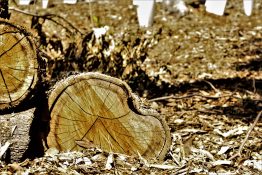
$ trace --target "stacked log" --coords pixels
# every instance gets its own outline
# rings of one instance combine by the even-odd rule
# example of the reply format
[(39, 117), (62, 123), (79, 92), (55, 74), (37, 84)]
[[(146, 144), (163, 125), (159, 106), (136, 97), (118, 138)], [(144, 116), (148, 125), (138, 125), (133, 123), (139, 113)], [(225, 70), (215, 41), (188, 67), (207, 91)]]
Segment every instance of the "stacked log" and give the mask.
[(56, 149), (64, 151), (81, 150), (90, 147), (95, 146), (107, 151), (121, 153), (131, 155), (141, 155), (145, 157), (154, 157), (159, 159), (163, 159), (170, 146), (170, 134), (166, 123), (157, 113), (149, 109), (143, 108), (137, 96), (132, 93), (130, 87), (122, 81), (116, 78), (97, 73), (84, 73), (71, 76), (55, 85), (49, 97), (48, 103), (51, 120), (50, 125), (50, 131), (47, 138), (48, 146), (58, 148)]
[[(30, 140), (29, 132), (34, 116), (35, 109), (26, 109), (20, 113), (15, 109), (23, 102), (29, 99), (32, 94), (32, 92), (36, 87), (38, 79), (38, 65), (36, 49), (30, 33), (23, 28), (4, 20), (0, 20), (0, 110), (2, 115), (0, 115), (0, 140), (1, 146), (8, 142), (10, 145), (5, 154), (1, 155), (2, 159), (6, 160), (7, 162), (12, 161), (17, 161), (21, 159), (28, 148)], [(7, 114), (3, 115), (3, 111), (10, 111)]]
[(38, 66), (36, 50), (35, 46), (31, 38), (31, 34), (23, 28), (12, 24), (6, 21), (0, 21), (0, 84), (0, 110), (17, 106), (25, 99), (27, 98), (31, 91), (35, 88), (38, 78)]
[(29, 133), (30, 129), (34, 116), (35, 108), (16, 113), (8, 114), (4, 115), (0, 115), (0, 143), (2, 143), (2, 145), (6, 143), (10, 143), (10, 145), (6, 151), (6, 153), (2, 155), (2, 159), (6, 162), (10, 162), (17, 161), (21, 160), (26, 152), (29, 146), (30, 140), (30, 135)]
[[(133, 94), (129, 86), (124, 82), (116, 78), (97, 73), (84, 73), (70, 76), (54, 85), (49, 94), (47, 109), (43, 106), (36, 106), (32, 109), (20, 108), (21, 104), (27, 104), (32, 95), (37, 97), (34, 99), (46, 99), (42, 95), (47, 93), (40, 94), (35, 91), (39, 86), (35, 86), (39, 83), (39, 66), (37, 55), (36, 48), (29, 32), (22, 28), (1, 19), (0, 24), (0, 114), (0, 145), (6, 145), (0, 148), (0, 158), (9, 161), (19, 161), (25, 158), (25, 153), (35, 149), (30, 148), (32, 137), (36, 137), (37, 135), (32, 136), (33, 130), (40, 127), (45, 122), (31, 122), (37, 118), (42, 118), (36, 115), (47, 113), (45, 117), (50, 119), (49, 126), (50, 130), (41, 135), (46, 135), (47, 147), (51, 148), (53, 147), (61, 151), (82, 150), (91, 147), (98, 147), (106, 151), (148, 157), (163, 159), (167, 152), (171, 143), (170, 132), (164, 119), (155, 112), (149, 108), (144, 107), (139, 97)], [(35, 147), (43, 147), (43, 145), (32, 145)], [(4, 154), (3, 149), (7, 149)], [(6, 110), (7, 114), (3, 115)]]

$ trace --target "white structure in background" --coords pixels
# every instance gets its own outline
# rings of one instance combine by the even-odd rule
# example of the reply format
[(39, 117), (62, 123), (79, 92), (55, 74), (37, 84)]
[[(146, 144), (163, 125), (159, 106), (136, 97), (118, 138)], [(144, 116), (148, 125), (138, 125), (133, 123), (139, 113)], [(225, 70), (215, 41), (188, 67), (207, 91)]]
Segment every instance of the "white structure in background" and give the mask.
[(48, 0), (42, 0), (42, 6), (43, 8), (47, 8), (48, 4)]
[(147, 27), (151, 26), (153, 22), (154, 8), (155, 2), (162, 2), (164, 7), (169, 11), (172, 12), (177, 12), (181, 14), (182, 15), (184, 15), (188, 10), (183, 0), (133, 0), (133, 5), (136, 5), (137, 7), (137, 13), (139, 24), (142, 27)]
[(29, 5), (30, 1), (31, 0), (19, 0), (19, 5)]
[(206, 11), (217, 15), (221, 15), (220, 16), (224, 14), (224, 11), (226, 6), (227, 0), (206, 0), (205, 4), (206, 8)]
[[(137, 9), (137, 13), (139, 24), (142, 27), (149, 27), (153, 22), (153, 11), (154, 3), (157, 2), (162, 2), (163, 4), (167, 9), (169, 11), (173, 12), (177, 11), (182, 15), (186, 13), (188, 9), (187, 8), (183, 0), (133, 0), (133, 4), (138, 6)], [(207, 12), (213, 13), (217, 15), (223, 15), (226, 6), (227, 0), (206, 0), (205, 4)], [(244, 10), (246, 15), (249, 16), (251, 15), (253, 6), (253, 1), (255, 0), (243, 0), (243, 4)]]
[[(31, 0), (19, 0), (19, 5), (29, 5), (29, 4)], [(69, 4), (73, 4), (77, 3), (77, 0), (63, 0), (63, 3)], [(50, 0), (41, 0), (42, 2), (42, 6), (43, 8), (47, 8), (48, 4), (48, 1)]]
[(73, 4), (77, 3), (77, 0), (64, 0), (63, 2), (67, 4)]
[(186, 15), (184, 14), (188, 12), (188, 9), (185, 4), (184, 0), (162, 0), (163, 6), (170, 12), (177, 12), (182, 15)]
[(137, 7), (137, 13), (139, 24), (142, 27), (148, 27), (152, 25), (153, 20), (154, 8), (155, 0), (133, 0), (133, 5), (136, 5)]
[(254, 1), (255, 0), (243, 0), (244, 10), (246, 15), (249, 16), (251, 15), (253, 7)]
[[(206, 8), (206, 11), (212, 13), (217, 14), (215, 15), (220, 15), (220, 16), (224, 14), (224, 11), (226, 6), (227, 0), (206, 0), (205, 4)], [(243, 0), (243, 5), (245, 13), (248, 16), (250, 16), (252, 12), (253, 4), (253, 0)]]
[[(142, 27), (147, 27), (151, 26), (153, 22), (154, 8), (155, 2), (162, 2), (164, 7), (166, 7), (168, 11), (173, 12), (178, 11), (181, 15), (185, 14), (188, 10), (183, 0), (133, 0), (133, 5), (137, 5), (137, 13), (139, 24)], [(227, 0), (206, 0), (205, 4), (207, 13), (208, 12), (213, 13), (217, 15), (223, 15), (226, 6)], [(243, 0), (244, 11), (247, 16), (251, 15), (254, 2), (254, 0)], [(29, 5), (29, 4), (31, 0), (19, 0), (19, 4), (22, 5)], [(77, 3), (77, 0), (65, 0), (62, 2), (69, 4), (73, 4)], [(47, 8), (48, 4), (48, 0), (42, 0), (42, 6), (43, 8)], [(87, 0), (89, 2), (94, 0)]]

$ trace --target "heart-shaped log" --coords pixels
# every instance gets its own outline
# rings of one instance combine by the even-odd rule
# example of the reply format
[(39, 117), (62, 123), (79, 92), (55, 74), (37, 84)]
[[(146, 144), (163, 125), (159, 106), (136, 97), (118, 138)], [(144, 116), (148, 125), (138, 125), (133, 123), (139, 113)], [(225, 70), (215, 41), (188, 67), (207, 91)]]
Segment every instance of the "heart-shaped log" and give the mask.
[(54, 147), (62, 151), (73, 150), (81, 150), (84, 148), (95, 146), (107, 151), (127, 154), (130, 155), (138, 155), (138, 153), (143, 156), (163, 159), (169, 148), (171, 140), (169, 129), (164, 119), (159, 116), (154, 110), (142, 107), (142, 103), (138, 97), (132, 93), (130, 87), (124, 82), (116, 78), (97, 73), (84, 73), (77, 75), (73, 75), (56, 84), (50, 94), (48, 102), (51, 120), (50, 123), (50, 131), (47, 138), (48, 147)]
[(33, 42), (30, 38), (30, 34), (23, 28), (12, 24), (4, 20), (0, 20), (0, 109), (4, 109), (10, 107), (16, 106), (27, 97), (29, 93), (35, 86), (37, 79), (38, 67), (36, 49)]

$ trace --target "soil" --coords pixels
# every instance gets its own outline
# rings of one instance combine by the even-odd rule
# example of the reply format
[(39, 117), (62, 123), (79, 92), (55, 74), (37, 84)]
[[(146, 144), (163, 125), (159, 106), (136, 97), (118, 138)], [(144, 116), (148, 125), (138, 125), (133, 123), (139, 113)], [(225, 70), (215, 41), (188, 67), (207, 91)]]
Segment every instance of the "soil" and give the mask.
[[(16, 172), (24, 172), (36, 174), (170, 174), (206, 174), (210, 173), (241, 174), (262, 174), (262, 118), (258, 120), (245, 141), (245, 137), (262, 108), (261, 98), (262, 87), (262, 5), (259, 0), (255, 1), (253, 12), (251, 16), (245, 16), (242, 7), (242, 3), (236, 0), (229, 1), (224, 16), (217, 16), (206, 12), (203, 4), (193, 0), (186, 1), (189, 12), (183, 16), (176, 13), (169, 13), (165, 11), (161, 4), (157, 2), (153, 25), (148, 28), (139, 28), (136, 14), (136, 10), (131, 1), (112, 0), (87, 3), (81, 2), (74, 5), (55, 3), (46, 9), (41, 9), (39, 5), (23, 6), (16, 7), (12, 5), (10, 21), (25, 27), (33, 33), (39, 49), (39, 54), (44, 61), (42, 82), (47, 90), (60, 79), (75, 72), (96, 71), (120, 78), (128, 83), (134, 92), (147, 99), (150, 106), (158, 111), (166, 120), (170, 128), (172, 136), (172, 145), (163, 162), (158, 162), (154, 160), (146, 160), (141, 157), (130, 157), (114, 153), (108, 153), (96, 148), (90, 148), (84, 152), (58, 153), (54, 150), (42, 157), (17, 163), (6, 165), (0, 162), (0, 171), (9, 174)], [(102, 28), (108, 26), (108, 30), (100, 39), (94, 36), (93, 28)]]

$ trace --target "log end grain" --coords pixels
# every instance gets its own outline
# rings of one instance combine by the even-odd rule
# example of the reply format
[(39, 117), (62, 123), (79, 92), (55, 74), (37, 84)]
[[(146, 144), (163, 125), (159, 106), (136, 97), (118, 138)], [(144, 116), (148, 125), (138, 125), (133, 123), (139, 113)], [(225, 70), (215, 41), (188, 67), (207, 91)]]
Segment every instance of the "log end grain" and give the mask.
[(83, 73), (78, 75), (74, 75), (56, 84), (50, 94), (48, 102), (51, 120), (50, 123), (50, 131), (47, 138), (48, 147), (54, 147), (60, 150), (64, 151), (81, 150), (88, 147), (93, 146), (99, 147), (107, 151), (127, 154), (130, 155), (143, 155), (141, 156), (163, 159), (169, 148), (171, 141), (169, 128), (163, 118), (153, 111), (142, 107), (140, 103), (139, 98), (132, 93), (130, 88), (127, 84), (120, 80), (112, 77), (97, 73)]
[(15, 25), (11, 23), (4, 20), (0, 20), (0, 110), (8, 108), (13, 107), (21, 103), (35, 87), (36, 83), (38, 79), (38, 65), (36, 49), (29, 33), (23, 28)]

